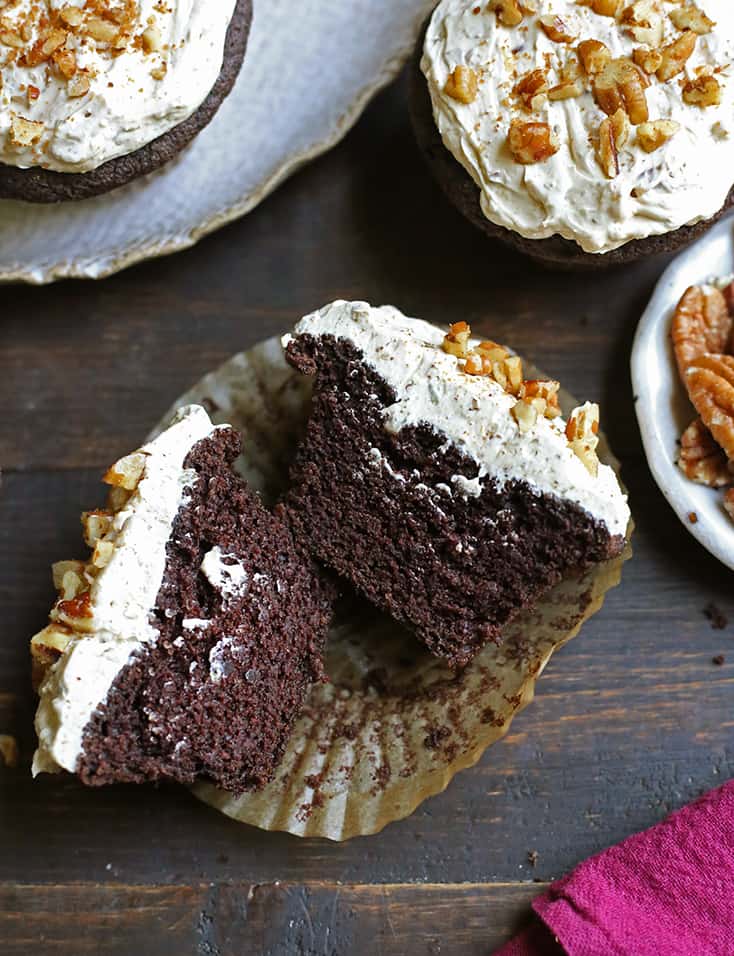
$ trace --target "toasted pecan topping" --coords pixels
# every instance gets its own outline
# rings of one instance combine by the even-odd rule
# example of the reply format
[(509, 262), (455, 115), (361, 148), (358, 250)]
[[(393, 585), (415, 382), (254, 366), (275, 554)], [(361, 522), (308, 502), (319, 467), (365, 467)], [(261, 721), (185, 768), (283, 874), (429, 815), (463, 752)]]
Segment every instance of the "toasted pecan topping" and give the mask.
[(687, 104), (705, 108), (720, 105), (722, 100), (722, 88), (717, 78), (712, 75), (701, 75), (685, 82), (682, 92), (682, 98)]
[(691, 30), (686, 30), (682, 35), (661, 49), (662, 61), (656, 73), (659, 80), (665, 82), (682, 72), (688, 60), (695, 50), (697, 39), (697, 34)]
[(467, 104), (471, 103), (476, 98), (478, 87), (478, 80), (477, 75), (470, 67), (459, 65), (452, 72), (448, 77), (443, 91), (450, 97), (462, 103)]
[(540, 122), (523, 122), (515, 120), (511, 124), (508, 136), (508, 145), (515, 160), (519, 163), (527, 165), (545, 161), (557, 152), (560, 144), (548, 123)]
[(637, 141), (643, 150), (650, 153), (660, 148), (671, 139), (680, 128), (680, 124), (671, 120), (656, 120), (639, 124), (637, 128)]

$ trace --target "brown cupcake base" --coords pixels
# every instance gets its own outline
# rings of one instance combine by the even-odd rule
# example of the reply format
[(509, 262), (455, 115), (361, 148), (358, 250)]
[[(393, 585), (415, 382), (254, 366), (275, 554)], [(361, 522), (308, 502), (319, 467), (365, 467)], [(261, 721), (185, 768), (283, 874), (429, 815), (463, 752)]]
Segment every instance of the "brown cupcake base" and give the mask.
[(53, 203), (86, 199), (111, 191), (155, 170), (174, 159), (213, 118), (219, 107), (231, 90), (238, 75), (245, 55), (252, 20), (253, 0), (238, 0), (226, 36), (222, 68), (216, 82), (199, 108), (188, 118), (167, 132), (131, 153), (109, 161), (87, 173), (64, 173), (35, 167), (23, 169), (0, 163), (0, 199), (12, 199), (38, 203)]
[(410, 111), (415, 136), (421, 151), (433, 175), (448, 198), (466, 218), (491, 238), (499, 240), (552, 268), (572, 270), (586, 270), (630, 263), (650, 256), (673, 252), (689, 244), (706, 232), (734, 203), (734, 187), (730, 192), (726, 202), (718, 214), (710, 219), (680, 228), (667, 234), (631, 241), (617, 249), (603, 254), (586, 253), (574, 241), (558, 236), (541, 239), (528, 239), (515, 232), (493, 223), (486, 218), (480, 206), (478, 188), (470, 176), (444, 145), (434, 119), (427, 83), (420, 67), (427, 22), (419, 38), (410, 68)]

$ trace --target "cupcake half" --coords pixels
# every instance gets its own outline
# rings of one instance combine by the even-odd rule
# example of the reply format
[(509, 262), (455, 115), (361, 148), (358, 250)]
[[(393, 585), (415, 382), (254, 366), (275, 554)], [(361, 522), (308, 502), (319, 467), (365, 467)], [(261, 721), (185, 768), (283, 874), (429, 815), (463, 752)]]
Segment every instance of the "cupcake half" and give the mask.
[(302, 319), (285, 341), (287, 359), (304, 374), (314, 376), (314, 395), (307, 432), (291, 471), (291, 487), (284, 501), (296, 535), (316, 558), (350, 580), (364, 596), (415, 632), (432, 652), (453, 666), (465, 666), (487, 641), (500, 642), (503, 627), (567, 574), (621, 554), (630, 512), (613, 470), (597, 460), (598, 407), (587, 402), (563, 420), (558, 403), (559, 382), (524, 379), (522, 361), (494, 342), (472, 340), (466, 323), (455, 323), (447, 334), (436, 326), (406, 317), (391, 306), (373, 307), (366, 303), (337, 301)]
[(231, 467), (241, 448), (239, 436), (230, 426), (213, 426), (203, 407), (184, 406), (158, 438), (115, 464), (104, 478), (112, 487), (108, 509), (84, 514), (85, 540), (93, 550), (88, 560), (58, 562), (53, 569), (59, 594), (46, 628), (31, 639), (31, 651), (39, 699), (36, 721), (38, 745), (33, 764), (34, 773), (64, 770), (76, 774), (88, 785), (166, 780), (190, 783), (203, 777), (234, 793), (262, 786), (273, 775), (311, 682), (322, 676), (321, 656), (330, 615), (329, 593), (311, 562), (300, 554), (280, 512), (270, 513)]
[(69, 4), (40, 0), (19, 0), (0, 9), (0, 197), (46, 203), (82, 199), (112, 190), (169, 162), (207, 125), (233, 86), (244, 58), (252, 15), (252, 0), (174, 0), (170, 4), (144, 0), (88, 0)]
[(583, 267), (629, 261), (689, 243), (734, 202), (734, 7), (726, 0), (705, 0), (702, 6), (665, 0), (638, 0), (628, 5), (621, 0), (539, 0), (532, 4), (514, 0), (442, 0), (430, 19), (415, 58), (411, 99), (414, 128), (426, 159), (451, 201), (491, 237), (503, 239), (534, 257), (554, 264)]

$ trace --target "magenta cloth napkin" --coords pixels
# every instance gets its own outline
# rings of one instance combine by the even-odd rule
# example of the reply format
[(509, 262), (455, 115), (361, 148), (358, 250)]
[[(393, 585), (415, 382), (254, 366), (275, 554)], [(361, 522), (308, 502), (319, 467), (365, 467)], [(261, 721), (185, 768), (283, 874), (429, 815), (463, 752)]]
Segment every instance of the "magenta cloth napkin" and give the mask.
[(734, 780), (669, 816), (661, 823), (582, 863), (568, 876), (551, 885), (547, 893), (532, 903), (539, 920), (500, 950), (494, 956), (551, 956), (565, 952), (570, 956), (734, 956)]

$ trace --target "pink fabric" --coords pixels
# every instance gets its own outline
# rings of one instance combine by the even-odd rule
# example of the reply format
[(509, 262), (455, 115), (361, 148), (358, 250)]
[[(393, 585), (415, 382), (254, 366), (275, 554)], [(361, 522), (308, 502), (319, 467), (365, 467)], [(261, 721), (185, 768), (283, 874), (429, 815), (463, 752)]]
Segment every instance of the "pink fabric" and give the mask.
[(734, 780), (668, 817), (661, 823), (582, 863), (568, 876), (553, 884), (545, 895), (535, 900), (532, 906), (547, 928), (544, 934), (534, 926), (497, 952), (496, 956), (546, 956), (555, 936), (569, 956), (734, 956)]

